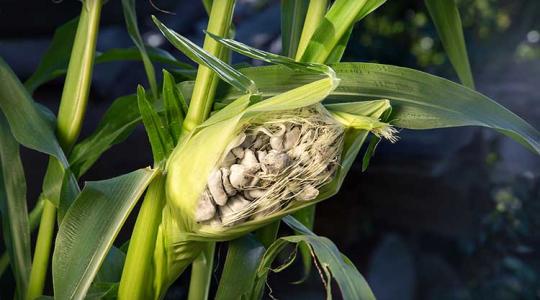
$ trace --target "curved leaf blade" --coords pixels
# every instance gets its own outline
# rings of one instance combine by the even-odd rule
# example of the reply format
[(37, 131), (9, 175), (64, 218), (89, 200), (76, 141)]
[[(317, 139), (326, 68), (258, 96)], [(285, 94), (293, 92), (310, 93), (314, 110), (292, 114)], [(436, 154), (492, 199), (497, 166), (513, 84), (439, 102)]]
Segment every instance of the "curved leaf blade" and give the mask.
[(309, 0), (281, 0), (281, 26), (283, 55), (289, 57), (295, 57), (301, 37), (305, 18), (308, 8)]
[(35, 72), (28, 78), (24, 84), (27, 89), (31, 93), (40, 85), (61, 75), (65, 74), (73, 46), (77, 28), (78, 17), (67, 22), (56, 29), (49, 47), (43, 56)]
[(229, 65), (217, 58), (211, 55), (203, 49), (192, 42), (164, 25), (154, 16), (152, 16), (154, 22), (158, 28), (169, 42), (192, 60), (211, 69), (223, 80), (245, 94), (249, 92), (253, 93), (256, 91), (256, 87), (251, 79), (250, 79)]
[(265, 251), (265, 247), (251, 235), (247, 235), (230, 242), (229, 245), (224, 267), (215, 298), (217, 300), (247, 299), (247, 295), (251, 292), (256, 276), (257, 269)]
[(467, 52), (460, 15), (455, 0), (424, 0), (436, 28), (444, 48), (461, 82), (474, 90), (474, 81)]
[(88, 182), (66, 214), (59, 228), (56, 240), (52, 263), (53, 269), (53, 285), (56, 298), (61, 299), (83, 298), (90, 286), (115, 238), (130, 212), (149, 184), (157, 174), (157, 170), (147, 169), (138, 170), (118, 177), (102, 181)]
[(11, 264), (15, 280), (17, 293), (19, 299), (24, 299), (27, 289), (31, 265), (31, 251), (29, 218), (27, 210), (26, 197), (26, 182), (23, 168), (19, 153), (19, 145), (11, 134), (7, 123), (2, 113), (0, 113), (0, 208), (2, 219), (2, 226), (4, 239)]
[(116, 99), (106, 112), (94, 133), (82, 141), (75, 145), (69, 156), (69, 160), (72, 170), (78, 178), (81, 176), (95, 163), (104, 152), (112, 146), (121, 142), (132, 132), (137, 124), (142, 120), (138, 108), (136, 95), (128, 95)]
[(125, 21), (128, 32), (132, 40), (138, 49), (143, 62), (144, 67), (147, 77), (154, 99), (157, 99), (158, 95), (158, 89), (156, 77), (154, 68), (152, 63), (147, 52), (138, 27), (137, 20), (135, 5), (135, 0), (122, 0), (122, 4)]
[[(272, 263), (280, 252), (289, 244), (305, 244), (309, 246), (313, 255), (316, 259), (321, 272), (324, 272), (325, 283), (328, 298), (331, 294), (331, 282), (333, 278), (338, 283), (343, 299), (375, 299), (373, 293), (365, 280), (355, 267), (337, 248), (328, 238), (317, 236), (295, 219), (292, 217), (288, 216), (282, 219), (287, 225), (296, 231), (302, 233), (302, 235), (288, 236), (279, 238), (269, 247), (264, 256), (259, 267), (253, 291), (252, 297), (256, 297), (260, 296), (265, 284), (265, 280), (257, 280), (266, 278), (266, 274), (270, 271)], [(274, 271), (280, 272), (291, 263), (289, 262)]]
[[(354, 102), (377, 99), (387, 99), (391, 100), (393, 111), (389, 119), (395, 126), (411, 129), (426, 129), (471, 126), (480, 126), (494, 129), (506, 135), (520, 143), (535, 153), (540, 154), (540, 133), (524, 120), (491, 99), (475, 91), (446, 79), (415, 70), (396, 66), (367, 63), (340, 63), (331, 66), (341, 80), (339, 86), (330, 94), (324, 103), (339, 103)], [(242, 69), (243, 73), (254, 80), (263, 96), (269, 97), (313, 81), (313, 74), (300, 73), (278, 66), (266, 66)], [(226, 102), (236, 98), (239, 94), (232, 90), (222, 96)]]
[(58, 142), (55, 134), (55, 130), (48, 118), (44, 113), (34, 102), (31, 97), (13, 72), (5, 62), (0, 57), (0, 108), (3, 112), (10, 126), (13, 135), (19, 143), (29, 148), (54, 156), (61, 162), (64, 167), (68, 166), (67, 160)]

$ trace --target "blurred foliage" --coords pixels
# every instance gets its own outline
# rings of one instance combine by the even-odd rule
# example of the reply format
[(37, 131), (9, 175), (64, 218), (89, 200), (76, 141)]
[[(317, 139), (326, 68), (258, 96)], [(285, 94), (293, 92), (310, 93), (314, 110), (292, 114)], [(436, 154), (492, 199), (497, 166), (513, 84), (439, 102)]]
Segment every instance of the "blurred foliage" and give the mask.
[[(357, 44), (350, 47), (346, 56), (345, 60), (350, 60), (354, 57), (359, 57), (365, 60), (375, 60), (387, 63), (403, 63), (409, 66), (417, 66), (423, 68), (442, 65), (448, 62), (442, 46), (438, 40), (436, 31), (430, 19), (423, 1), (410, 1), (389, 1), (376, 12), (368, 16), (364, 21), (359, 23), (357, 29), (354, 33), (351, 42)], [(512, 18), (517, 18), (516, 12), (518, 8), (510, 2), (501, 0), (459, 0), (460, 11), (469, 46), (474, 45), (474, 40), (488, 39), (492, 36), (509, 30), (512, 24)], [(521, 52), (529, 52), (529, 49), (522, 49)]]
[(540, 242), (540, 221), (537, 217), (540, 213), (540, 177), (528, 171), (517, 176), (508, 176), (508, 172), (501, 169), (494, 155), (489, 155), (488, 160), (488, 165), (492, 165), (492, 208), (484, 217), (482, 221), (482, 231), (478, 238), (465, 244), (465, 260), (463, 273), (472, 299), (538, 299), (540, 295), (540, 261), (536, 251)]

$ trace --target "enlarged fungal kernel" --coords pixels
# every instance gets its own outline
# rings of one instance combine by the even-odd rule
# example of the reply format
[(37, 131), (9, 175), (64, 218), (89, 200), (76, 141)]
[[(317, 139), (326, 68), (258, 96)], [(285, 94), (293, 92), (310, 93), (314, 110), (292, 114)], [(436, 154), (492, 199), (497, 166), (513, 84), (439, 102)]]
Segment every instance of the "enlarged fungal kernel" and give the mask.
[(250, 201), (246, 200), (243, 196), (238, 195), (231, 198), (227, 205), (220, 207), (220, 212), (221, 218), (223, 223), (232, 225), (233, 224), (241, 221), (244, 219), (237, 219), (236, 214), (242, 211), (242, 209), (249, 205)]
[(226, 168), (221, 168), (220, 171), (221, 171), (222, 183), (223, 186), (225, 191), (228, 196), (232, 196), (236, 195), (237, 191), (232, 185), (230, 182), (229, 178), (230, 176), (230, 170)]
[(300, 138), (301, 131), (299, 127), (293, 127), (292, 129), (288, 131), (285, 135), (285, 139), (283, 143), (283, 147), (285, 151), (287, 151), (291, 149), (296, 145)]
[(220, 205), (220, 206), (224, 205), (227, 201), (228, 197), (224, 189), (222, 182), (222, 177), (221, 172), (218, 168), (217, 170), (212, 171), (209, 177), (208, 182), (208, 188), (216, 204)]
[(243, 165), (237, 164), (235, 164), (231, 166), (230, 170), (230, 174), (229, 178), (230, 182), (234, 188), (238, 189), (242, 189), (248, 186), (251, 178), (252, 177), (249, 173), (247, 168)]
[(263, 163), (263, 168), (266, 168), (267, 172), (271, 174), (276, 174), (283, 170), (288, 166), (290, 161), (289, 157), (286, 153), (280, 152), (276, 150), (270, 150), (270, 151), (265, 157), (262, 163)]
[(245, 149), (244, 154), (244, 156), (240, 163), (242, 166), (246, 167), (247, 171), (253, 173), (257, 171), (260, 167), (259, 162), (253, 150), (249, 149)]
[(308, 184), (309, 185), (304, 186), (303, 190), (300, 191), (295, 197), (296, 200), (303, 201), (307, 201), (315, 199), (319, 194), (319, 190), (312, 185)]
[(197, 222), (201, 222), (206, 221), (211, 219), (215, 216), (216, 210), (216, 208), (213, 202), (212, 197), (208, 189), (206, 189), (203, 193), (198, 203), (195, 215), (195, 219)]
[(264, 189), (254, 189), (252, 190), (247, 190), (244, 192), (244, 196), (248, 199), (250, 200), (254, 200), (263, 196), (266, 192), (266, 190)]

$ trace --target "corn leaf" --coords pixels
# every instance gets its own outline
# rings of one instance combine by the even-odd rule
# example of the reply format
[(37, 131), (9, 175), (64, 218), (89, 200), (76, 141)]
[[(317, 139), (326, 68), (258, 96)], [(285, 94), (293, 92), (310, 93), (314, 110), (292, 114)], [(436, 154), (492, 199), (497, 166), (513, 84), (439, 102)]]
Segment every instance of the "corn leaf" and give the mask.
[(127, 254), (118, 248), (113, 246), (109, 251), (106, 256), (104, 261), (96, 275), (94, 284), (97, 283), (116, 282), (120, 281), (126, 255)]
[(213, 0), (202, 0), (203, 5), (207, 14), (210, 15), (211, 8), (213, 3)]
[(241, 73), (219, 59), (213, 56), (189, 40), (163, 25), (157, 18), (153, 16), (154, 22), (169, 42), (192, 60), (211, 69), (223, 80), (242, 92), (247, 93), (249, 92), (254, 93), (256, 90), (254, 83), (248, 78), (241, 74)]
[(229, 243), (227, 255), (215, 298), (217, 300), (225, 300), (248, 299), (247, 297), (251, 291), (254, 281), (257, 269), (265, 251), (264, 246), (251, 235), (247, 235)]
[(106, 112), (94, 133), (77, 144), (70, 153), (69, 158), (71, 169), (77, 177), (82, 176), (99, 158), (104, 152), (112, 146), (121, 142), (126, 139), (133, 130), (137, 124), (142, 120), (138, 108), (136, 95), (128, 95), (116, 99)]
[(304, 71), (308, 71), (325, 74), (336, 77), (331, 68), (325, 65), (319, 64), (298, 62), (291, 58), (279, 55), (254, 48), (234, 40), (233, 39), (223, 38), (208, 32), (205, 33), (223, 45), (234, 51), (249, 57), (265, 61), (270, 63), (283, 65), (294, 70)]
[(42, 58), (36, 70), (27, 80), (24, 84), (29, 91), (32, 92), (43, 83), (65, 74), (72, 49), (78, 22), (78, 17), (67, 22), (56, 29), (49, 47)]
[[(33, 74), (26, 80), (24, 84), (27, 90), (32, 93), (36, 88), (49, 81), (66, 74), (68, 64), (76, 32), (78, 21), (78, 17), (67, 22), (56, 29), (49, 47), (43, 56), (38, 66)], [(119, 61), (141, 61), (141, 53), (138, 48), (126, 48), (124, 49), (111, 49), (104, 52), (96, 52), (95, 64)], [(166, 51), (161, 49), (146, 46), (145, 51), (150, 60), (161, 63), (184, 69), (194, 69), (190, 65), (179, 61)]]
[(69, 169), (65, 169), (59, 161), (53, 157), (49, 157), (49, 164), (43, 181), (42, 190), (42, 196), (53, 203), (58, 209), (58, 221), (60, 222), (71, 204), (80, 191), (77, 181), (73, 173)]
[[(281, 252), (290, 244), (307, 244), (310, 248), (318, 263), (317, 265), (320, 271), (324, 276), (327, 298), (331, 299), (331, 293), (332, 279), (335, 280), (341, 292), (343, 299), (375, 299), (375, 298), (367, 283), (351, 261), (343, 255), (331, 241), (324, 237), (317, 236), (295, 219), (291, 217), (286, 217), (282, 219), (287, 225), (296, 231), (302, 233), (302, 235), (288, 236), (280, 238), (273, 243), (266, 252), (258, 269), (257, 274), (257, 278), (265, 278), (267, 273), (271, 270), (275, 272), (280, 272), (289, 265), (287, 264), (272, 270), (272, 263)], [(252, 296), (253, 298), (260, 297), (266, 281), (256, 280)]]
[(31, 249), (29, 219), (26, 201), (26, 182), (23, 168), (19, 153), (19, 145), (10, 132), (9, 127), (2, 113), (0, 113), (0, 210), (2, 218), (2, 225), (4, 241), (9, 256), (16, 285), (16, 294), (19, 299), (24, 299), (28, 284), (31, 265)]
[(28, 148), (54, 156), (61, 162), (64, 167), (68, 167), (67, 160), (55, 136), (55, 130), (48, 118), (43, 112), (34, 102), (24, 87), (6, 63), (0, 57), (0, 108), (3, 112), (9, 124), (12, 134), (18, 142)]
[(132, 40), (140, 52), (144, 67), (150, 86), (154, 100), (158, 98), (158, 88), (154, 68), (147, 52), (138, 27), (137, 20), (135, 5), (135, 0), (122, 0), (123, 11), (126, 24), (127, 30)]
[(281, 0), (281, 26), (283, 55), (289, 57), (295, 57), (302, 32), (305, 17), (308, 9), (309, 1), (307, 0)]
[(165, 70), (163, 70), (163, 89), (162, 94), (165, 110), (165, 117), (166, 121), (165, 123), (171, 136), (173, 139), (173, 145), (176, 145), (181, 132), (182, 125), (184, 118), (184, 113), (187, 112), (187, 105), (183, 97), (175, 83), (173, 76)]
[[(334, 49), (340, 42), (343, 44), (342, 38), (350, 29), (363, 13), (372, 10), (373, 6), (366, 6), (369, 0), (359, 0), (355, 1), (341, 0), (337, 0), (333, 4), (316, 30), (311, 39), (300, 61), (320, 63), (324, 63), (328, 58)], [(369, 4), (373, 5), (374, 1)]]
[[(520, 143), (535, 153), (540, 153), (540, 134), (527, 122), (489, 98), (468, 88), (445, 79), (422, 72), (406, 68), (394, 66), (368, 63), (340, 63), (332, 66), (341, 80), (339, 85), (327, 98), (325, 103), (354, 102), (376, 99), (390, 99), (393, 110), (390, 119), (395, 126), (410, 129), (426, 129), (468, 126), (480, 126), (494, 129), (506, 135)], [(279, 66), (268, 66), (243, 69), (243, 73), (255, 81), (263, 97), (269, 97), (302, 85), (313, 80), (313, 74), (295, 72)], [(231, 89), (227, 94), (223, 94), (224, 99), (233, 99), (237, 97), (238, 93)]]
[[(350, 26), (350, 28), (345, 32), (329, 55), (325, 62), (327, 64), (332, 64), (340, 62), (343, 55), (346, 49), (349, 40), (353, 30), (355, 26)], [(357, 16), (355, 22), (359, 21), (381, 6), (383, 4), (387, 1), (385, 0), (368, 0)]]
[(460, 15), (455, 0), (424, 0), (436, 28), (444, 48), (461, 82), (474, 90), (474, 81), (468, 57), (463, 31)]
[(127, 217), (146, 188), (158, 172), (150, 169), (141, 169), (131, 173), (107, 180), (92, 182), (88, 182), (68, 211), (58, 230), (52, 261), (54, 293), (56, 299), (82, 299), (88, 290), (116, 236)]
[(138, 106), (151, 146), (154, 159), (154, 162), (159, 162), (166, 158), (174, 146), (173, 140), (169, 132), (163, 124), (158, 114), (154, 109), (154, 108), (147, 98), (143, 87), (139, 86), (137, 90)]

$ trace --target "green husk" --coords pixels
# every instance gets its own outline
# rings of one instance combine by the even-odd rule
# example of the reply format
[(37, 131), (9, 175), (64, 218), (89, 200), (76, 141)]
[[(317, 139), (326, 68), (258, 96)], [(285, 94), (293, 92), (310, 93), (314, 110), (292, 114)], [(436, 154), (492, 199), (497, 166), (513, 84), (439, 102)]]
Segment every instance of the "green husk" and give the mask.
[[(325, 107), (333, 114), (345, 114), (356, 121), (342, 124), (346, 127), (340, 164), (332, 180), (321, 188), (318, 198), (308, 202), (298, 202), (263, 218), (228, 227), (218, 227), (196, 223), (194, 218), (196, 207), (207, 182), (208, 175), (220, 160), (227, 146), (238, 135), (239, 130), (255, 118), (262, 117), (271, 112), (288, 111), (308, 106), (322, 106), (321, 101), (335, 88), (338, 81), (334, 78), (328, 77), (259, 102), (257, 97), (249, 95), (242, 96), (220, 111), (194, 130), (189, 136), (182, 140), (172, 154), (167, 167), (168, 173), (166, 187), (168, 204), (163, 213), (163, 220), (159, 235), (161, 239), (156, 251), (156, 263), (161, 269), (155, 273), (163, 272), (168, 275), (155, 283), (166, 286), (174, 280), (198, 254), (205, 242), (230, 240), (250, 232), (297, 210), (330, 197), (339, 190), (344, 178), (369, 132), (380, 124), (385, 127), (389, 125), (378, 122), (378, 118), (390, 108), (389, 101), (385, 100), (362, 102), (355, 105), (350, 102), (346, 108), (341, 105), (329, 105)], [(365, 125), (360, 124), (365, 120), (369, 120)], [(161, 286), (158, 290), (165, 290)]]

